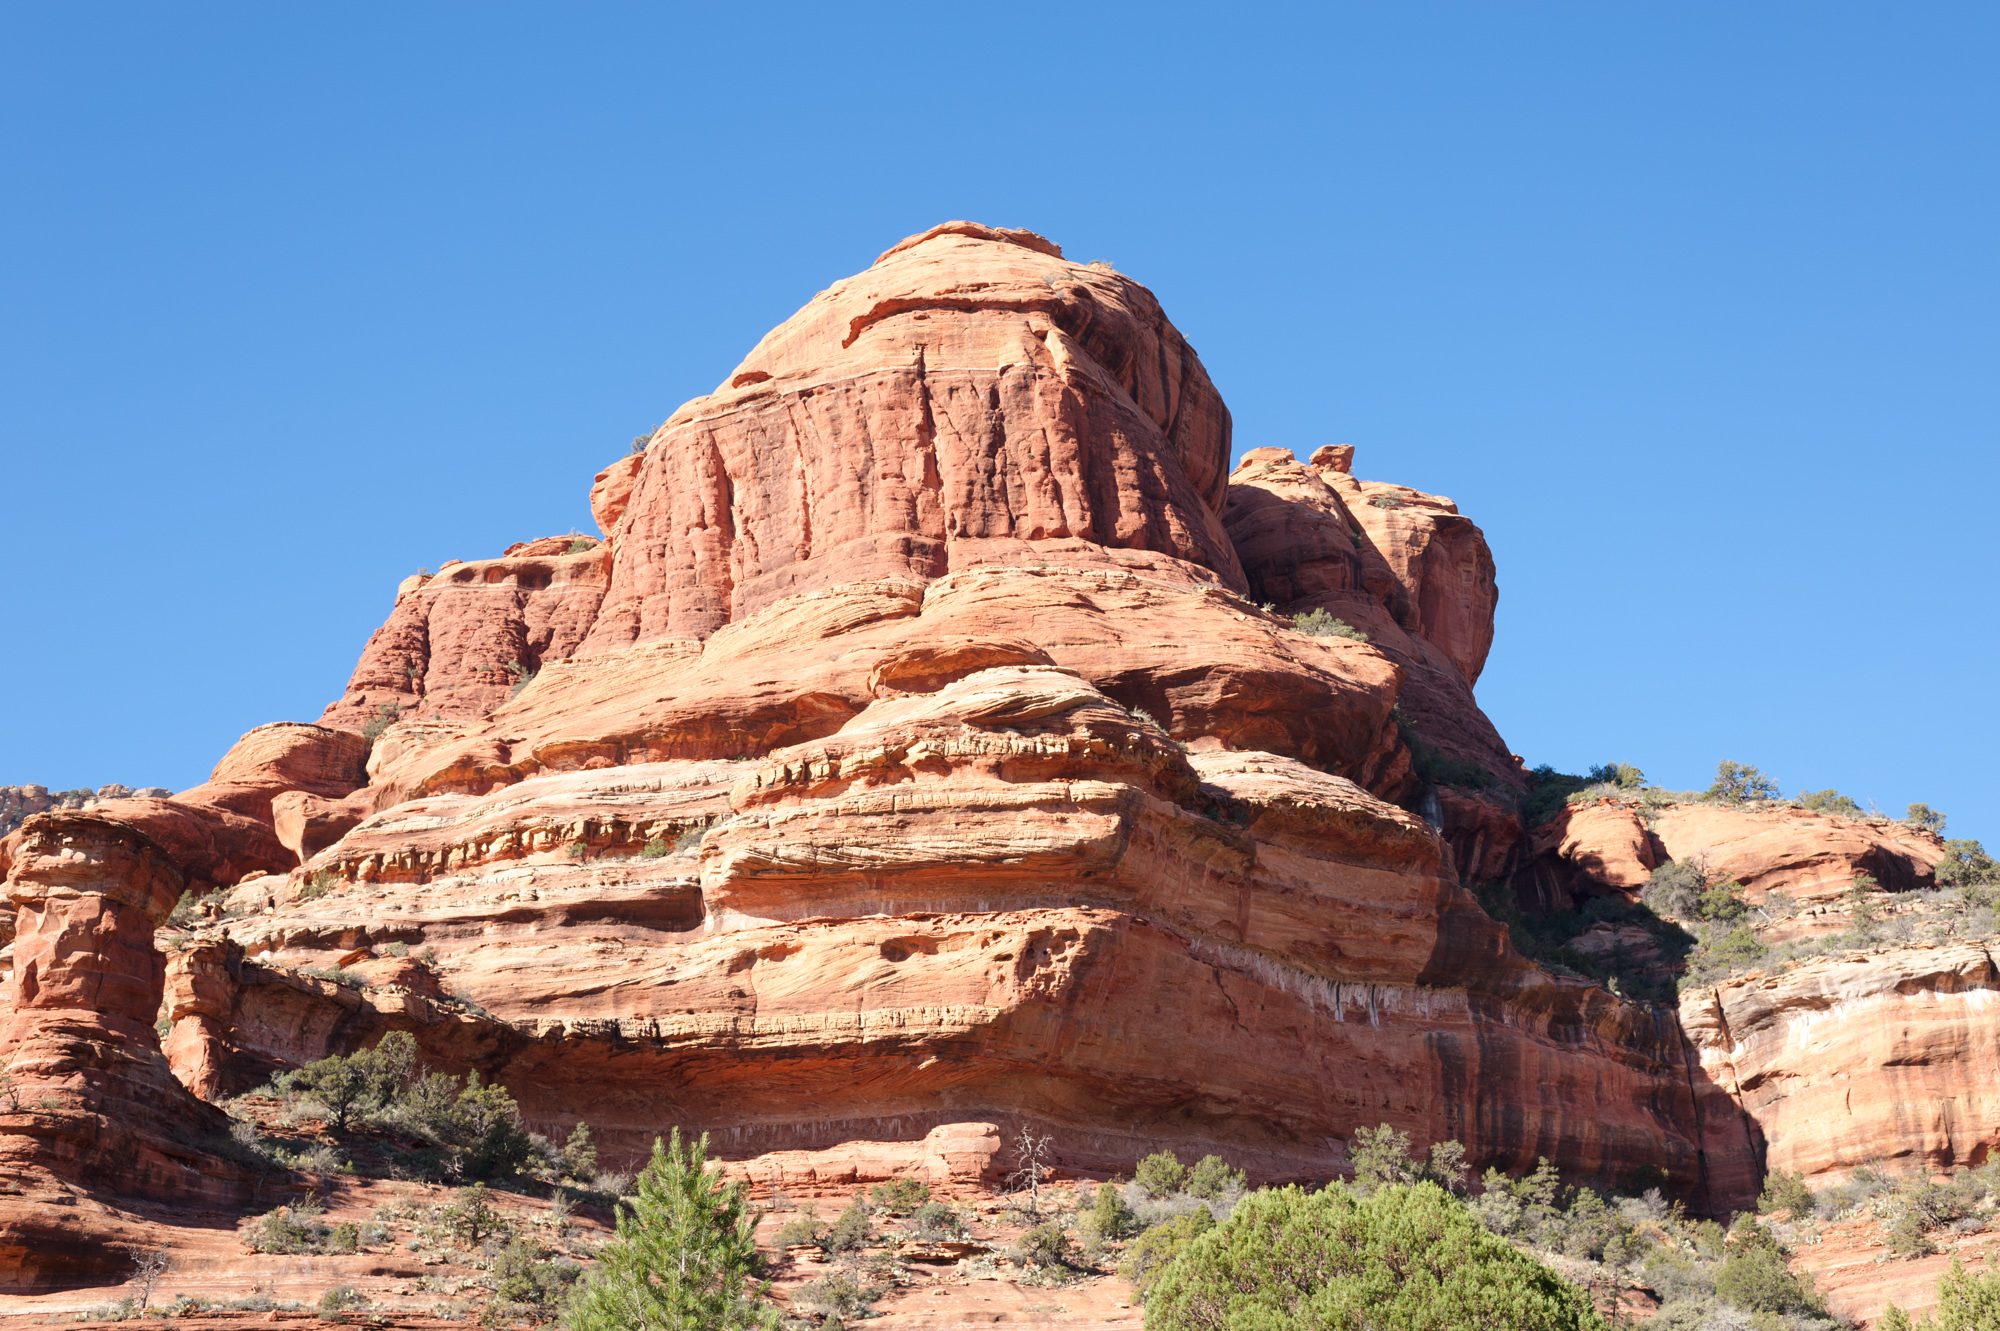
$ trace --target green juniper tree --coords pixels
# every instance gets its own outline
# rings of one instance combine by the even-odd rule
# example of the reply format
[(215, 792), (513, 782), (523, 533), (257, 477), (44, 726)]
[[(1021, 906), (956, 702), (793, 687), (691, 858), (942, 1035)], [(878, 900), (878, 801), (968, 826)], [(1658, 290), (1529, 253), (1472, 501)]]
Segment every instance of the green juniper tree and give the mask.
[(1583, 1291), (1481, 1226), (1468, 1208), (1432, 1183), (1387, 1183), (1364, 1195), (1339, 1182), (1311, 1194), (1295, 1187), (1257, 1191), (1244, 1198), (1228, 1220), (1188, 1240), (1142, 1287), (1147, 1331), (1349, 1331), (1355, 1328), (1505, 1328), (1509, 1331), (1606, 1331)]
[(777, 1312), (766, 1300), (754, 1238), (756, 1220), (741, 1184), (724, 1182), (707, 1164), (707, 1136), (685, 1146), (677, 1128), (665, 1144), (656, 1139), (651, 1159), (635, 1181), (635, 1195), (622, 1201), (614, 1239), (602, 1252), (598, 1266), (570, 1304), (565, 1324), (573, 1331), (729, 1331), (776, 1328)]

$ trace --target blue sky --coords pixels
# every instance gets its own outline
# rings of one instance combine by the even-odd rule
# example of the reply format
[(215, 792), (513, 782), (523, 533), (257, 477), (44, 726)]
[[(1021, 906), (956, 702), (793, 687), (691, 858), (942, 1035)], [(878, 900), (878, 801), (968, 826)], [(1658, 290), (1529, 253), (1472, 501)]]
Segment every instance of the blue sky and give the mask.
[(1703, 785), (1720, 757), (1758, 763), (1790, 790), (1833, 786), (1892, 812), (1919, 798), (1947, 810), (1955, 833), (2000, 842), (1994, 501), (2000, 474), (2000, 11), (1985, 5), (1631, 3), (1219, 7), (764, 7), (464, 5), (11, 5), (0, 19), (0, 244), (0, 522), (12, 566), (0, 599), (0, 782), (191, 784), (249, 726), (318, 714), (410, 571), (588, 523), (589, 476), (684, 400), (710, 390), (768, 326), (899, 238), (953, 216), (1032, 228), (1146, 281), (1199, 350), (1234, 411), (1239, 447), (1355, 442), (1358, 473), (1451, 494), (1487, 530), (1501, 569), (1499, 638), (1480, 696), (1519, 753), (1569, 769), (1617, 756), (1673, 786)]

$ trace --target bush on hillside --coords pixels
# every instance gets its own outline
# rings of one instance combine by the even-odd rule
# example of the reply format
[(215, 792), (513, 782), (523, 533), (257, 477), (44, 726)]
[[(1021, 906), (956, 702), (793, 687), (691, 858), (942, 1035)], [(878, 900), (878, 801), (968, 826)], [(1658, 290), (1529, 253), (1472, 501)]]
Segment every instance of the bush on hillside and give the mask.
[(1131, 1245), (1119, 1271), (1143, 1295), (1162, 1270), (1199, 1237), (1213, 1228), (1218, 1222), (1207, 1208), (1196, 1208), (1145, 1230)]
[(408, 1032), (397, 1031), (384, 1035), (374, 1047), (345, 1056), (329, 1055), (279, 1077), (275, 1084), (281, 1095), (307, 1098), (325, 1109), (336, 1132), (346, 1132), (354, 1122), (379, 1114), (390, 1108), (415, 1067), (416, 1041)]
[(1298, 632), (1317, 637), (1339, 637), (1361, 642), (1369, 641), (1367, 634), (1323, 609), (1318, 608), (1292, 617), (1293, 626)]
[(1913, 826), (1940, 834), (1944, 832), (1947, 821), (1946, 816), (1925, 803), (1913, 802), (1907, 806), (1905, 821)]
[(1171, 1152), (1155, 1152), (1141, 1159), (1135, 1168), (1134, 1179), (1146, 1196), (1155, 1199), (1165, 1198), (1179, 1192), (1185, 1185), (1187, 1174), (1186, 1167)]
[(1797, 798), (1797, 803), (1803, 808), (1813, 812), (1829, 815), (1848, 817), (1860, 817), (1864, 814), (1861, 806), (1851, 798), (1834, 789), (1829, 789), (1814, 791), (1802, 791)]
[(1148, 1282), (1143, 1293), (1148, 1331), (1232, 1331), (1236, 1328), (1455, 1327), (1506, 1327), (1514, 1331), (1599, 1331), (1604, 1326), (1583, 1291), (1482, 1227), (1465, 1206), (1431, 1183), (1386, 1185), (1365, 1196), (1337, 1182), (1315, 1193), (1292, 1187), (1251, 1193), (1227, 1221), (1191, 1241)]
[(1136, 1214), (1124, 1198), (1122, 1187), (1108, 1182), (1099, 1185), (1090, 1208), (1083, 1216), (1081, 1223), (1087, 1236), (1100, 1242), (1118, 1241), (1127, 1238), (1138, 1232), (1139, 1222)]
[(1730, 1233), (1730, 1249), (1715, 1274), (1715, 1291), (1721, 1299), (1747, 1312), (1782, 1315), (1824, 1316), (1826, 1310), (1810, 1287), (1788, 1269), (1783, 1251), (1767, 1230), (1747, 1216), (1740, 1218)]
[(1197, 1162), (1188, 1172), (1185, 1189), (1188, 1194), (1201, 1200), (1217, 1200), (1231, 1192), (1243, 1190), (1247, 1177), (1242, 1171), (1234, 1169), (1220, 1156), (1210, 1153)]
[(1779, 790), (1776, 782), (1754, 766), (1725, 760), (1718, 764), (1716, 778), (1705, 793), (1707, 799), (1721, 802), (1738, 803), (1772, 800), (1778, 798)]
[(1939, 1298), (1936, 1307), (1920, 1324), (1919, 1331), (1989, 1331), (2000, 1326), (2000, 1272), (1991, 1271), (1978, 1275), (1969, 1274), (1955, 1256), (1949, 1270), (1939, 1283)]

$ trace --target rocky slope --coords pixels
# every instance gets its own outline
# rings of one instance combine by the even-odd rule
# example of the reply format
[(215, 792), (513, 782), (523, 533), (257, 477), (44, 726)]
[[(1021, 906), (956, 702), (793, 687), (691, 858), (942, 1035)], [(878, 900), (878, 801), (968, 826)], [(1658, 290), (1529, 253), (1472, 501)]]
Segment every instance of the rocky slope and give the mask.
[[(994, 1179), (1004, 1145), (1028, 1126), (1051, 1133), (1063, 1169), (1110, 1172), (1156, 1146), (1221, 1151), (1263, 1178), (1337, 1174), (1353, 1128), (1382, 1121), (1510, 1170), (1547, 1155), (1573, 1175), (1666, 1187), (1713, 1208), (1753, 1197), (1768, 1156), (1837, 1170), (1857, 1151), (1969, 1154), (1994, 1137), (1985, 1108), (1940, 1123), (1904, 1100), (1936, 1088), (1907, 1072), (1912, 1046), (1852, 1039), (1836, 1049), (1888, 1104), (1838, 1126), (1786, 1087), (1792, 1012), (1885, 994), (1990, 993), (1964, 968), (1784, 981), (1788, 997), (1649, 1006), (1525, 959), (1469, 888), (1512, 881), (1527, 899), (1632, 890), (1663, 857), (1712, 856), (1750, 883), (1798, 892), (1862, 863), (1887, 887), (1923, 883), (1935, 842), (1688, 809), (1636, 828), (1588, 809), (1536, 836), (1518, 812), (1530, 781), (1474, 700), (1498, 593), (1484, 537), (1450, 500), (1352, 477), (1352, 449), (1253, 449), (1231, 473), (1230, 416), (1193, 351), (1142, 286), (1032, 235), (954, 222), (902, 243), (774, 329), (713, 394), (685, 405), (591, 491), (603, 538), (551, 537), (406, 581), (343, 694), (318, 721), (251, 731), (193, 791), (34, 816), (0, 847), (16, 928), (0, 1045), (16, 1093), (0, 1117), (0, 1284), (26, 1290), (122, 1273), (131, 1239), (189, 1200), (224, 1209), (247, 1197), (208, 1102), (306, 1060), (408, 1029), (434, 1065), (497, 1077), (551, 1136), (588, 1118), (613, 1157), (634, 1157), (668, 1124), (701, 1129), (761, 1187), (833, 1186), (914, 1171), (942, 1185)], [(1980, 1069), (1941, 1046), (1983, 1032), (1972, 1002), (1934, 1004), (1933, 1062), (1977, 1083)], [(207, 913), (164, 956), (155, 934), (185, 892)], [(1333, 615), (1366, 637), (1306, 631)]]
[(134, 797), (164, 797), (172, 793), (165, 788), (149, 787), (136, 790), (120, 784), (109, 784), (95, 789), (85, 788), (52, 791), (44, 785), (22, 785), (0, 786), (0, 837), (10, 833), (31, 815), (56, 809), (76, 809), (87, 808), (106, 801)]

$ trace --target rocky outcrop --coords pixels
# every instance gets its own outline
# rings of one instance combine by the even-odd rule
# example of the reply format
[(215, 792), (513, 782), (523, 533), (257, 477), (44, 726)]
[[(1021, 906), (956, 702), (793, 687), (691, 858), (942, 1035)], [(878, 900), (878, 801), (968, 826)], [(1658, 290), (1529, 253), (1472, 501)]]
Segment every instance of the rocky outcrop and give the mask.
[(56, 809), (84, 809), (105, 801), (133, 797), (163, 797), (171, 793), (164, 788), (152, 787), (137, 789), (117, 784), (109, 784), (95, 789), (83, 788), (53, 791), (43, 785), (0, 786), (0, 838), (4, 838), (30, 815)]
[[(1154, 1147), (1224, 1154), (1265, 1179), (1337, 1173), (1354, 1128), (1388, 1121), (1420, 1143), (1459, 1138), (1477, 1162), (1666, 1186), (1702, 1205), (1753, 1197), (1767, 1143), (1789, 1120), (1746, 1085), (1736, 1039), (1689, 1044), (1673, 1013), (1528, 963), (1467, 890), (1520, 867), (1524, 774), (1472, 697), (1491, 642), (1495, 573), (1482, 535), (1448, 500), (1353, 477), (1351, 450), (1255, 450), (1228, 476), (1229, 417), (1194, 353), (1142, 286), (1030, 235), (955, 222), (904, 242), (772, 331), (716, 392), (675, 411), (644, 449), (597, 475), (591, 505), (605, 537), (550, 537), (410, 579), (322, 723), (253, 730), (197, 789), (30, 820), (0, 851), (23, 920), (0, 1058), (60, 1107), (0, 1124), (0, 1160), (85, 1196), (225, 1196), (234, 1185), (204, 1103), (307, 1060), (410, 1030), (431, 1064), (497, 1077), (552, 1136), (587, 1117), (612, 1160), (635, 1158), (666, 1125), (710, 1130), (719, 1154), (771, 1186), (916, 1170), (937, 1180), (986, 1178), (1024, 1125), (1050, 1132), (1063, 1168), (1111, 1172)], [(1649, 862), (1698, 842), (1733, 854), (1715, 830), (1576, 810), (1543, 857), (1626, 892)], [(51, 1281), (48, 1199), (0, 1203), (0, 1280)], [(210, 894), (206, 916), (163, 962), (151, 934), (182, 891)], [(1315, 636), (1292, 617), (1320, 609), (1367, 634)]]
[(1837, 1180), (1861, 1165), (1933, 1172), (1981, 1163), (2000, 1139), (2000, 1084), (1993, 1075), (1992, 1051), (2000, 1037), (2000, 972), (1985, 945), (1961, 943), (1854, 951), (1819, 958), (1780, 972), (1747, 975), (1684, 995), (1680, 1014), (1709, 1080), (1739, 1104), (1761, 1133), (1765, 1166), (1799, 1172), (1816, 1185)]
[[(936, 1141), (1043, 1124), (1069, 1167), (1113, 1171), (1153, 1144), (1225, 1152), (1267, 1176), (1318, 1176), (1342, 1167), (1341, 1143), (1357, 1123), (1395, 1122), (1423, 1141), (1459, 1137), (1508, 1167), (1551, 1153), (1590, 1173), (1699, 1182), (1702, 1169), (1686, 1069), (1674, 1031), (1592, 985), (1554, 979), (1519, 959), (1450, 875), (1441, 844), (1420, 819), (1294, 759), (1208, 744), (1191, 752), (1071, 670), (1039, 663), (980, 666), (990, 651), (901, 646), (871, 671), (880, 692), (832, 735), (745, 760), (690, 759), (536, 775), (486, 794), (436, 794), (374, 815), (311, 865), (345, 884), (232, 927), (247, 962), (267, 972), (418, 947), (435, 959), (441, 993), (496, 1022), (484, 1045), (412, 1006), (407, 985), (391, 981), (310, 1001), (269, 980), (240, 986), (228, 1031), (219, 1084), (235, 1086), (394, 1025), (416, 1030), (430, 1052), (477, 1059), (553, 1131), (584, 1111), (611, 1151), (637, 1152), (666, 1121), (708, 1129), (724, 1152), (784, 1177), (936, 1157)], [(1163, 1018), (1183, 1033), (1171, 1044), (1150, 1035)], [(960, 658), (965, 672), (940, 680), (943, 657)]]
[(1498, 880), (1515, 871), (1525, 837), (1517, 806), (1525, 784), (1521, 769), (1471, 692), (1490, 648), (1497, 591), (1493, 563), (1482, 533), (1447, 499), (1352, 477), (1353, 448), (1337, 446), (1319, 450), (1304, 464), (1287, 448), (1259, 448), (1246, 453), (1229, 479), (1224, 522), (1239, 555), (1252, 596), (1287, 617), (1320, 610), (1347, 622), (1399, 668), (1395, 717), (1414, 761), (1399, 787), (1377, 787), (1385, 794), (1425, 808), (1452, 848), (1458, 873), (1469, 884)]
[(549, 538), (517, 545), (497, 560), (449, 561), (434, 574), (421, 573), (403, 581), (389, 619), (370, 639), (343, 695), (322, 717), (322, 723), (352, 731), (378, 731), (399, 718), (483, 717), (548, 664), (568, 659), (584, 641), (604, 595), (610, 564), (608, 547), (592, 539), (578, 536)]
[(1729, 806), (1694, 803), (1673, 805), (1658, 812), (1651, 829), (1665, 857), (1677, 860), (1702, 859), (1713, 878), (1740, 881), (1752, 902), (1777, 891), (1801, 902), (1845, 895), (1864, 874), (1886, 891), (1901, 892), (1930, 888), (1944, 849), (1937, 834), (1887, 819), (1858, 819), (1821, 814), (1795, 807)]
[(1497, 591), (1493, 561), (1482, 534), (1449, 500), (1399, 486), (1356, 480), (1350, 473), (1353, 451), (1320, 450), (1309, 465), (1282, 448), (1259, 448), (1246, 453), (1229, 480), (1226, 519), (1254, 599), (1270, 603), (1287, 616), (1319, 608), (1350, 622), (1405, 671), (1399, 706), (1425, 743), (1444, 757), (1478, 767), (1491, 782), (1520, 789), (1519, 765), (1471, 695), (1490, 648)]
[(1567, 807), (1535, 830), (1535, 872), (1581, 896), (1613, 890), (1630, 894), (1643, 887), (1655, 869), (1669, 861), (1700, 862), (1712, 880), (1739, 882), (1751, 902), (1761, 904), (1775, 893), (1802, 903), (1823, 903), (1844, 897), (1865, 879), (1881, 890), (1900, 893), (1931, 888), (1945, 849), (1937, 833), (1888, 819), (1843, 817), (1775, 803), (1662, 802), (1607, 798)]
[(76, 1187), (98, 1196), (195, 1202), (242, 1201), (244, 1176), (214, 1152), (227, 1138), (227, 1118), (182, 1089), (163, 1058), (153, 1024), (161, 1003), (163, 971), (153, 934), (183, 890), (186, 876), (165, 852), (142, 835), (87, 811), (37, 814), (14, 837), (6, 890), (19, 918), (8, 1005), (0, 1011), (0, 1065), (11, 1085), (0, 1119), (0, 1177), (7, 1178), (10, 1206), (0, 1207), (0, 1288), (121, 1275), (128, 1261), (106, 1238), (122, 1227), (100, 1204), (77, 1209)]
[(1230, 449), (1229, 416), (1198, 359), (1146, 289), (1103, 266), (1067, 262), (1053, 244), (1027, 233), (952, 222), (895, 247), (864, 273), (835, 284), (763, 339), (714, 394), (682, 408), (658, 430), (635, 474), (610, 540), (618, 558), (586, 650), (601, 652), (657, 638), (700, 638), (795, 593), (861, 580), (927, 579), (985, 563), (1138, 569), (1241, 587), (1241, 574), (1218, 514)]

